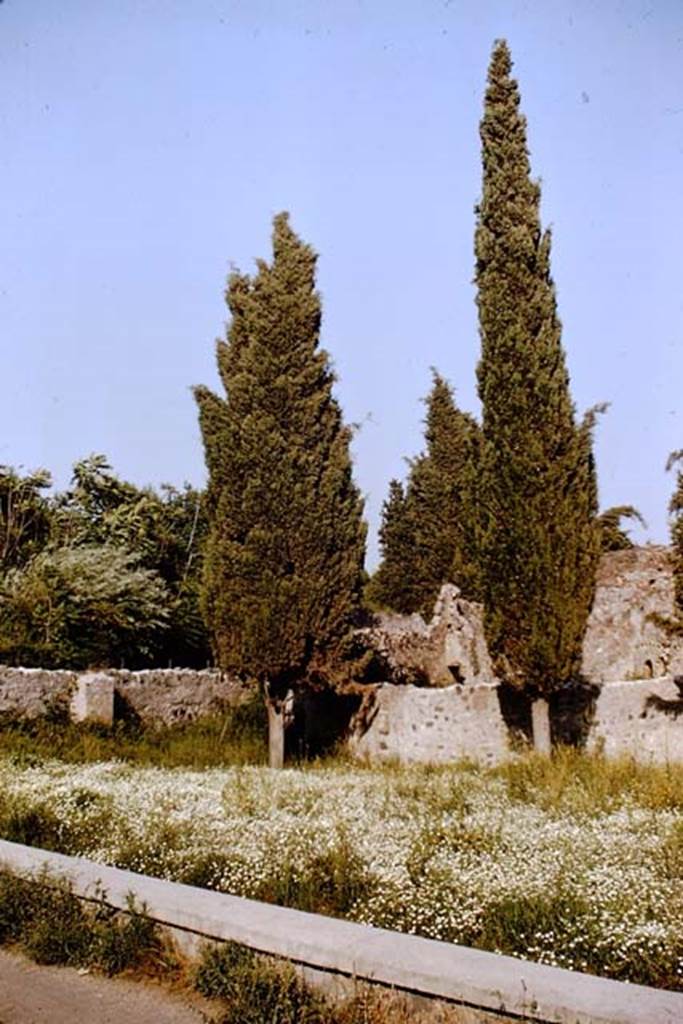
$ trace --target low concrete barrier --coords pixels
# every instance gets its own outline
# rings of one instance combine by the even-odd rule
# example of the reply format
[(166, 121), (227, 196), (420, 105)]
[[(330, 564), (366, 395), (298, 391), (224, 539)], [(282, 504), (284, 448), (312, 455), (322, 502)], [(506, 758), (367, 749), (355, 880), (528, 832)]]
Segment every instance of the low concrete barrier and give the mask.
[(0, 840), (0, 864), (14, 871), (33, 874), (46, 869), (54, 876), (69, 879), (77, 896), (94, 900), (103, 886), (108, 904), (124, 910), (129, 893), (146, 906), (149, 917), (174, 931), (213, 940), (231, 940), (330, 976), (377, 983), (424, 997), (442, 999), (471, 1010), (470, 1020), (523, 1020), (555, 1024), (678, 1024), (683, 1020), (683, 995), (609, 980), (441, 942), (355, 924), (135, 874), (88, 861)]

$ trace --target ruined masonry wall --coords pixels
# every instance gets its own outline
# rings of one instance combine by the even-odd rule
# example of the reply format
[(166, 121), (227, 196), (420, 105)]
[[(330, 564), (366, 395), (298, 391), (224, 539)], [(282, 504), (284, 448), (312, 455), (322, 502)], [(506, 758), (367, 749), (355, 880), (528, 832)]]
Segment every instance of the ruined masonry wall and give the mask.
[(660, 763), (675, 762), (683, 763), (683, 693), (672, 677), (667, 678), (611, 682), (603, 685), (597, 700), (594, 720), (588, 736), (587, 745), (589, 750), (602, 750), (609, 757), (624, 755), (633, 756), (640, 761)]
[(368, 728), (361, 736), (353, 735), (348, 742), (354, 756), (372, 761), (397, 760), (403, 763), (448, 763), (465, 757), (485, 764), (495, 764), (504, 759), (508, 752), (507, 731), (500, 712), (496, 686), (491, 684), (467, 687), (455, 685), (439, 689), (384, 684), (378, 688)]
[[(236, 703), (244, 698), (245, 690), (240, 682), (216, 670), (158, 669), (137, 672), (111, 669), (101, 674), (113, 678), (117, 714), (127, 713), (147, 724), (169, 725), (181, 721), (194, 720), (214, 713), (223, 706)], [(61, 711), (66, 713), (77, 694), (79, 680), (86, 674), (67, 671), (0, 667), (0, 713), (29, 718), (39, 717)]]
[[(375, 705), (365, 732), (350, 739), (349, 746), (354, 756), (374, 762), (396, 760), (402, 763), (446, 763), (465, 758), (487, 765), (500, 763), (510, 755), (508, 735), (499, 706), (496, 686), (484, 684), (470, 687), (454, 686), (438, 690), (386, 684), (377, 688)], [(598, 696), (586, 744), (590, 751), (603, 751), (608, 757), (631, 756), (640, 761), (658, 763), (683, 762), (683, 695), (673, 678), (607, 682), (603, 685)]]

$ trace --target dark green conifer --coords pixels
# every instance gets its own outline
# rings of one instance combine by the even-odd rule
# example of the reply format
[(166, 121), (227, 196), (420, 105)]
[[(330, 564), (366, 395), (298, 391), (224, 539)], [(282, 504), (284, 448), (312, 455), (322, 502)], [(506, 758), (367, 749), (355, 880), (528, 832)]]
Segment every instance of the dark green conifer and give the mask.
[(218, 371), (227, 396), (223, 399), (202, 386), (196, 389), (209, 480), (207, 501), (210, 527), (204, 563), (203, 606), (218, 665), (263, 684), (274, 698), (324, 665), (348, 629), (359, 605), (365, 536), (361, 498), (353, 480), (349, 450), (350, 430), (345, 427), (333, 391), (334, 376), (326, 353), (318, 347), (321, 318), (320, 300), (315, 288), (316, 253), (294, 234), (284, 213), (274, 218), (272, 263), (259, 261), (256, 276), (232, 274), (225, 295), (232, 316), (227, 341), (217, 345)]
[(411, 462), (405, 496), (400, 484), (392, 481), (389, 498), (384, 507), (380, 537), (383, 559), (370, 587), (370, 595), (376, 602), (403, 612), (419, 612), (429, 619), (441, 585), (447, 582), (457, 583), (467, 598), (476, 598), (478, 582), (475, 560), (475, 485), (479, 442), (479, 428), (474, 419), (456, 406), (449, 383), (434, 370), (432, 389), (426, 400), (425, 452)]
[(413, 591), (415, 579), (415, 525), (411, 516), (402, 482), (392, 478), (389, 485), (389, 494), (383, 505), (379, 536), (382, 559), (378, 568), (368, 583), (366, 594), (370, 604), (406, 614), (413, 612), (416, 606)]
[(670, 517), (670, 530), (674, 575), (674, 588), (676, 607), (676, 615), (679, 626), (679, 632), (683, 632), (683, 467), (683, 448), (671, 453), (667, 462), (666, 468), (668, 472), (677, 465), (676, 487), (670, 501), (669, 507)]
[(518, 87), (511, 75), (511, 58), (506, 42), (497, 42), (492, 55), (481, 130), (484, 184), (475, 235), (477, 299), (482, 350), (478, 371), (479, 392), (483, 407), (483, 446), (479, 496), (483, 513), (481, 544), (482, 588), (488, 644), (501, 674), (508, 681), (545, 695), (573, 677), (580, 660), (582, 640), (594, 593), (594, 579), (599, 550), (599, 532), (596, 527), (597, 495), (592, 449), (595, 409), (577, 425), (570, 393), (550, 265), (550, 232), (540, 230), (540, 186), (531, 180), (524, 118), (520, 112)]

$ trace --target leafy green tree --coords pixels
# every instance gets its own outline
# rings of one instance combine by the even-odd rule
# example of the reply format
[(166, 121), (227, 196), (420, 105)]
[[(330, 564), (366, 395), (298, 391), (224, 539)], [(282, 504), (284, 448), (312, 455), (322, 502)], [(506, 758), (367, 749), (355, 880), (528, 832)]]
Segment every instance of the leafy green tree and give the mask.
[(168, 623), (168, 592), (159, 575), (152, 570), (140, 568), (134, 555), (117, 547), (86, 545), (41, 551), (24, 569), (14, 569), (6, 574), (0, 584), (0, 662), (44, 667), (77, 669), (125, 664), (133, 669), (157, 662)]
[(207, 527), (203, 494), (187, 484), (180, 490), (164, 484), (159, 494), (150, 487), (140, 488), (116, 476), (104, 454), (93, 454), (75, 464), (70, 487), (54, 500), (53, 547), (80, 547), (84, 545), (108, 545), (133, 554), (141, 567), (157, 572), (166, 585), (169, 623), (162, 646), (157, 649), (158, 663), (200, 667), (205, 665), (210, 656), (208, 638), (199, 607), (199, 589), (202, 553)]
[(274, 218), (272, 262), (259, 261), (256, 276), (231, 274), (225, 296), (232, 316), (227, 343), (217, 343), (218, 371), (227, 396), (222, 399), (203, 386), (195, 389), (209, 478), (207, 502), (209, 521), (203, 588), (203, 608), (219, 666), (260, 682), (268, 699), (271, 722), (289, 688), (324, 671), (354, 619), (359, 607), (365, 539), (361, 497), (353, 481), (349, 445), (351, 436), (333, 394), (334, 377), (326, 353), (319, 348), (321, 304), (315, 288), (316, 253), (295, 235), (284, 212)]
[(525, 119), (520, 112), (518, 85), (511, 75), (511, 58), (506, 42), (498, 41), (493, 49), (481, 127), (483, 184), (475, 237), (477, 299), (482, 349), (478, 372), (479, 392), (483, 407), (483, 443), (479, 492), (483, 515), (480, 554), (487, 640), (499, 672), (509, 682), (544, 696), (573, 678), (579, 666), (583, 636), (592, 602), (601, 534), (596, 525), (597, 491), (592, 453), (592, 434), (597, 408), (577, 424), (570, 392), (550, 264), (551, 235), (540, 228), (540, 186), (530, 178)]
[(418, 611), (429, 619), (441, 585), (446, 582), (457, 583), (467, 598), (476, 599), (478, 592), (478, 572), (476, 560), (476, 482), (480, 432), (475, 420), (456, 406), (451, 388), (445, 379), (434, 370), (432, 388), (426, 400), (427, 410), (425, 425), (426, 451), (411, 462), (406, 492), (392, 480), (389, 498), (384, 507), (380, 538), (383, 558), (369, 589), (369, 598), (376, 603), (406, 613)]
[[(92, 455), (76, 463), (69, 489), (50, 497), (43, 493), (52, 481), (44, 469), (23, 477), (8, 467), (0, 469), (0, 578), (4, 578), (3, 599), (0, 603), (0, 649), (16, 663), (39, 664), (41, 651), (45, 665), (81, 665), (110, 651), (113, 665), (123, 658), (127, 664), (147, 664), (203, 666), (211, 656), (208, 638), (198, 605), (202, 550), (207, 525), (203, 494), (187, 485), (181, 490), (165, 485), (158, 494), (152, 488), (139, 488), (117, 477), (104, 455)], [(154, 629), (154, 643), (150, 641), (146, 622), (139, 620), (137, 645), (123, 611), (119, 622), (113, 611), (104, 620), (96, 645), (87, 630), (67, 628), (66, 623), (82, 620), (85, 581), (100, 557), (104, 580), (113, 567), (127, 567), (120, 577), (134, 589), (129, 596), (130, 608), (137, 607), (144, 596), (143, 580), (154, 580), (161, 586), (155, 598), (162, 603), (153, 615), (169, 628)], [(126, 602), (119, 591), (110, 591), (108, 608), (126, 609)], [(114, 637), (116, 621), (120, 625), (118, 638)], [(11, 569), (24, 570), (10, 576)]]
[(23, 566), (46, 545), (50, 535), (52, 514), (49, 500), (43, 492), (51, 486), (51, 476), (44, 468), (22, 476), (12, 467), (0, 465), (0, 576), (11, 569)]
[(622, 505), (612, 507), (602, 512), (597, 519), (597, 523), (600, 533), (600, 544), (602, 552), (608, 552), (631, 549), (635, 546), (622, 524), (624, 519), (638, 522), (641, 526), (646, 527), (646, 523), (641, 514), (633, 505)]

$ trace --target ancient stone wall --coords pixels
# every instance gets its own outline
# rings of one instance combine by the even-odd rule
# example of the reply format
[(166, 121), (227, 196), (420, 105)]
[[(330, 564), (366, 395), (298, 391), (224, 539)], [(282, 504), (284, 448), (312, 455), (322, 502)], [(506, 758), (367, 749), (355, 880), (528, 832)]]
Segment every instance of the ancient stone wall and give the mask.
[(594, 717), (589, 730), (587, 742), (588, 749), (603, 751), (608, 758), (623, 755), (633, 756), (639, 761), (660, 763), (683, 762), (683, 689), (680, 681), (669, 677), (657, 679), (613, 681), (603, 684), (596, 701)]
[[(223, 707), (244, 699), (246, 691), (240, 682), (216, 670), (159, 669), (136, 672), (112, 669), (103, 674), (114, 679), (115, 716), (132, 718), (146, 724), (168, 725), (207, 716)], [(86, 674), (66, 671), (0, 667), (0, 714), (31, 718), (54, 714), (67, 714), (72, 702), (77, 696), (79, 680)]]
[(231, 705), (243, 700), (247, 692), (243, 684), (234, 678), (214, 669), (201, 670), (170, 669), (166, 670), (147, 670), (138, 672), (119, 670), (113, 673), (115, 680), (115, 692), (119, 701), (145, 724), (161, 724), (168, 725), (183, 721), (195, 720), (214, 713), (227, 705)]
[(0, 667), (0, 715), (16, 715), (20, 717), (31, 719), (53, 714), (66, 713), (71, 697), (76, 689), (78, 673), (67, 671)]
[(653, 545), (604, 554), (600, 564), (596, 582), (596, 594), (584, 642), (582, 670), (587, 679), (595, 683), (620, 680), (655, 678), (683, 673), (683, 644), (680, 639), (673, 639), (656, 621), (657, 617), (671, 617), (674, 606), (674, 587), (669, 548)]
[(374, 627), (356, 631), (360, 641), (378, 653), (387, 668), (387, 678), (392, 682), (403, 683), (420, 682), (437, 687), (447, 687), (455, 683), (473, 685), (495, 681), (492, 665), (484, 637), (482, 605), (462, 599), (458, 587), (447, 583), (441, 588), (431, 621), (427, 625), (419, 614), (404, 616), (384, 613), (377, 616)]
[[(375, 760), (443, 763), (466, 757), (493, 764), (509, 755), (508, 732), (500, 707), (499, 690), (484, 640), (481, 606), (463, 600), (455, 586), (443, 587), (429, 625), (419, 617), (379, 616), (373, 628), (359, 632), (360, 643), (376, 651), (391, 683), (358, 688), (346, 699), (326, 707), (319, 696), (305, 703), (301, 743), (304, 750), (322, 723), (329, 734), (353, 713), (348, 742), (355, 755)], [(581, 738), (590, 749), (603, 749), (609, 756), (627, 753), (645, 760), (683, 760), (683, 642), (672, 638), (654, 619), (673, 614), (673, 582), (668, 548), (652, 546), (604, 555), (597, 580), (597, 591), (584, 645), (583, 672), (589, 686), (558, 695), (553, 708), (555, 738), (567, 738), (567, 722), (584, 718), (572, 738)], [(106, 670), (104, 676), (113, 679), (114, 715), (152, 724), (167, 724), (200, 718), (243, 699), (247, 692), (239, 682), (215, 670), (200, 671), (171, 669), (142, 671)], [(82, 673), (0, 667), (0, 713), (30, 717), (71, 712), (76, 717), (87, 717), (90, 697)]]
[[(455, 685), (441, 690), (387, 684), (377, 687), (370, 709), (352, 725), (349, 747), (354, 756), (374, 762), (393, 760), (403, 763), (447, 763), (466, 757), (484, 765), (499, 764), (510, 755), (509, 735), (501, 713), (497, 686), (488, 683), (467, 687)], [(626, 755), (646, 763), (683, 762), (683, 684), (667, 677), (655, 680), (612, 681), (602, 684), (590, 709), (585, 736), (586, 749), (600, 751), (611, 757)]]
[(508, 755), (508, 734), (500, 710), (496, 685), (483, 684), (466, 687), (455, 684), (447, 688), (437, 689), (385, 684), (377, 687), (369, 711), (364, 711), (362, 720), (352, 725), (349, 746), (354, 756), (371, 761), (395, 760), (404, 763), (449, 763), (466, 757), (484, 764), (496, 764)]

